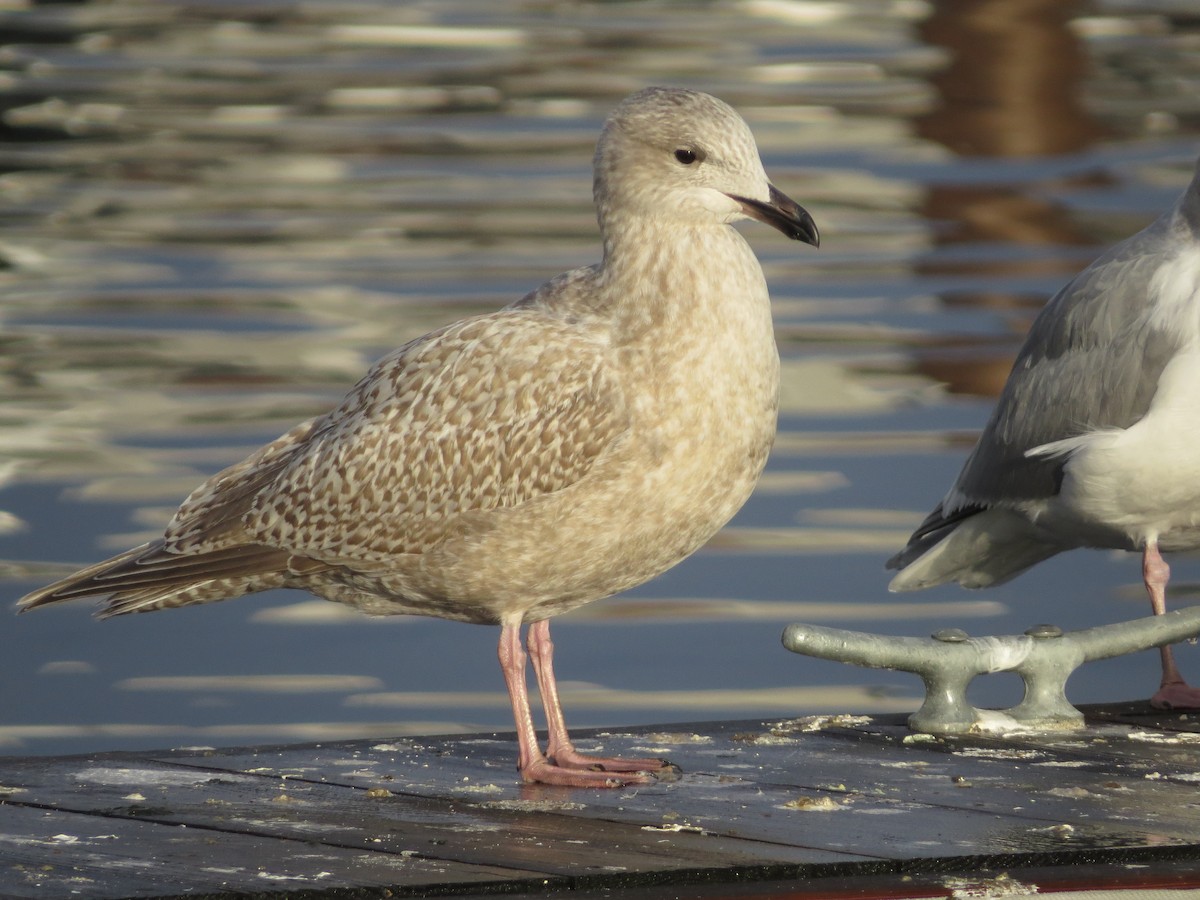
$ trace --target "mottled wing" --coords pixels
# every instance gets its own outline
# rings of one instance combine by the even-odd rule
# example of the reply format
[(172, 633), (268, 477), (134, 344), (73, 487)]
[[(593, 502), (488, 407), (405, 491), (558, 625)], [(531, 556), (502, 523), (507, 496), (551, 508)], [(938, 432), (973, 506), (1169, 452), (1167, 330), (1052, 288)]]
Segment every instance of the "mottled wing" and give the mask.
[(321, 427), (328, 428), (327, 417), (319, 417), (297, 425), (282, 436), (260, 448), (244, 460), (221, 471), (196, 488), (183, 502), (166, 529), (164, 542), (171, 552), (188, 553), (239, 545), (245, 541), (244, 518), (259, 503), (259, 494), (271, 485), (292, 462), (303, 453), (314, 433)]
[(510, 309), (530, 309), (553, 310), (554, 314), (561, 317), (568, 317), (576, 321), (592, 320), (609, 315), (612, 311), (601, 305), (608, 294), (596, 289), (596, 280), (600, 266), (594, 265), (570, 270), (553, 278), (511, 305)]
[(91, 596), (111, 598), (102, 617), (221, 599), (281, 585), (289, 554), (245, 539), (243, 518), (257, 503), (259, 493), (267, 488), (305, 444), (320, 420), (302, 423), (245, 459), (207, 480), (186, 499), (169, 524), (164, 537), (88, 567), (29, 594), (17, 602), (25, 610), (50, 603)]
[(549, 311), (545, 303), (532, 303), (452, 325), (407, 345), (376, 364), (331, 414), (304, 423), (202, 484), (185, 500), (160, 539), (97, 564), (25, 596), (22, 609), (85, 596), (108, 596), (105, 616), (218, 600), (288, 584), (290, 575), (327, 565), (366, 569), (378, 560), (394, 562), (398, 554), (420, 553), (437, 542), (463, 513), (514, 506), (578, 482), (629, 427), (622, 393), (610, 380), (605, 332)]
[[(263, 461), (273, 472), (265, 484), (258, 474), (242, 475), (245, 493), (254, 495), (244, 511), (241, 501), (224, 504), (220, 517), (239, 512), (243, 538), (328, 562), (368, 561), (421, 552), (439, 540), (463, 512), (514, 506), (577, 482), (628, 426), (622, 397), (607, 375), (604, 340), (589, 331), (538, 310), (512, 309), (458, 323), (420, 339), (378, 362), (332, 414), (312, 424), (296, 449), (281, 448)], [(180, 533), (204, 533), (206, 514), (198, 508), (194, 522), (180, 520), (174, 528)], [(208, 533), (219, 537), (227, 526), (213, 521)]]

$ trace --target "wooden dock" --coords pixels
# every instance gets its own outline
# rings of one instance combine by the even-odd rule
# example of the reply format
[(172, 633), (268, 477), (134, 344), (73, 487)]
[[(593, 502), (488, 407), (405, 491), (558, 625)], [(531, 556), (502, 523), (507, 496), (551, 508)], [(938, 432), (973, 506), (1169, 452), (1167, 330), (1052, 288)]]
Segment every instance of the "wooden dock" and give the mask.
[(0, 897), (380, 897), (571, 893), (584, 897), (987, 897), (1071, 889), (1200, 887), (1200, 715), (1157, 714), (1143, 704), (1089, 708), (1087, 731), (1065, 736), (936, 739), (910, 734), (901, 715), (690, 724), (580, 733), (581, 747), (634, 755), (666, 755), (684, 770), (677, 780), (613, 791), (522, 786), (515, 781), (513, 735), (494, 734), (231, 749), (0, 758)]

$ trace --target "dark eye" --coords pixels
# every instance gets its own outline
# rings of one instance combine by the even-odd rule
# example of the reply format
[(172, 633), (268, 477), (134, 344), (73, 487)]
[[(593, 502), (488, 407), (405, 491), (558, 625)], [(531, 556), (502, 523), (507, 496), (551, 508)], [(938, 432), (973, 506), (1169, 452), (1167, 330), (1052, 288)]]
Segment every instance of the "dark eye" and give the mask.
[(691, 165), (697, 161), (700, 157), (696, 151), (689, 149), (682, 148), (674, 151), (674, 155), (678, 162), (684, 165)]

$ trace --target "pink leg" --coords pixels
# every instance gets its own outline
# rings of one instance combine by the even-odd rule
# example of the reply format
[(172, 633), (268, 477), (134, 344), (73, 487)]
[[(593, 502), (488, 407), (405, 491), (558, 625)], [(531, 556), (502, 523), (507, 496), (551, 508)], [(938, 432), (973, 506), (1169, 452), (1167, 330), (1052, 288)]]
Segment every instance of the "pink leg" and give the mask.
[(521, 647), (520, 625), (504, 625), (501, 631), (498, 655), (510, 696), (519, 743), (518, 768), (523, 782), (550, 784), (577, 787), (618, 787), (640, 779), (612, 775), (599, 771), (579, 771), (555, 765), (541, 752), (533, 723), (526, 685), (525, 671), (527, 656)]
[[(1163, 709), (1200, 709), (1200, 690), (1187, 685), (1175, 663), (1171, 646), (1165, 645), (1160, 648), (1163, 675), (1159, 689), (1150, 700), (1152, 706)], [(1143, 579), (1155, 615), (1163, 615), (1166, 611), (1165, 594), (1170, 575), (1170, 568), (1159, 552), (1156, 539), (1147, 540), (1143, 553)]]
[[(549, 731), (547, 755), (557, 765), (571, 769), (595, 770), (619, 773), (634, 773), (658, 771), (672, 765), (665, 760), (646, 758), (625, 759), (612, 757), (596, 757), (583, 754), (576, 750), (568, 735), (553, 669), (553, 646), (549, 629), (549, 620), (542, 620), (529, 626), (527, 643), (538, 682)], [(636, 776), (628, 779), (632, 783), (647, 783), (653, 779), (643, 776)]]

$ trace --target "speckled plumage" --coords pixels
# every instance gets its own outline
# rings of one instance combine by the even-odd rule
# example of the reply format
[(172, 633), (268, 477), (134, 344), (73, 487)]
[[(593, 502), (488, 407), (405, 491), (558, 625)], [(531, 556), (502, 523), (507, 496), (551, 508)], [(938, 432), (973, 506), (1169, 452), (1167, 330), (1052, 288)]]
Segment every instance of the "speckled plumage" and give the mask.
[(749, 131), (733, 109), (705, 94), (653, 88), (631, 97), (609, 118), (597, 149), (595, 195), (604, 244), (603, 262), (561, 275), (504, 310), (454, 323), (416, 340), (380, 360), (331, 413), (303, 424), (202, 484), (185, 500), (160, 538), (24, 597), (23, 609), (79, 596), (108, 596), (105, 616), (207, 602), (276, 587), (300, 588), (373, 614), (423, 614), (514, 628), (624, 590), (657, 575), (700, 547), (746, 501), (764, 465), (775, 431), (779, 368), (766, 286), (755, 255), (729, 222), (750, 215), (815, 245), (811, 218), (768, 184)]

